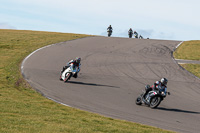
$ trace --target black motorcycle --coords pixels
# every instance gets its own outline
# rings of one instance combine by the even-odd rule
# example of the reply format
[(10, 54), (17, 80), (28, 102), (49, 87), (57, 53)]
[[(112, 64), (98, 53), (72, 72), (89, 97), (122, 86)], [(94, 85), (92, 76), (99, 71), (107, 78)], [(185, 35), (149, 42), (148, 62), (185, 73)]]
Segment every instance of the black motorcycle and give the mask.
[[(135, 102), (137, 105), (141, 105), (143, 104), (147, 105), (151, 108), (155, 108), (158, 107), (162, 100), (164, 100), (164, 99), (166, 96), (162, 94), (160, 90), (155, 90), (155, 89), (151, 91), (149, 91), (149, 93), (144, 96), (144, 95), (146, 91), (150, 86), (148, 85), (145, 86), (145, 91), (139, 96), (137, 98)], [(170, 95), (170, 92), (165, 93), (169, 95)]]
[(112, 30), (110, 29), (107, 30), (108, 34), (108, 36), (109, 38), (112, 34)]
[(130, 39), (131, 37), (132, 39), (133, 32), (129, 31), (128, 34)]

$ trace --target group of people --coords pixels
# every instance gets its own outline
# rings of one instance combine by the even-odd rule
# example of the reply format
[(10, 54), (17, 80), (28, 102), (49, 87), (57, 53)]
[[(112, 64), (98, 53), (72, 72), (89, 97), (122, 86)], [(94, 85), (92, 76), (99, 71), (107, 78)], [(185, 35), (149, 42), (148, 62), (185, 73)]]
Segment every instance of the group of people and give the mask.
[[(167, 90), (167, 85), (168, 81), (167, 78), (161, 78), (161, 80), (160, 81), (156, 81), (152, 86), (147, 89), (144, 95), (147, 95), (149, 91), (156, 89), (161, 90), (159, 91), (163, 94), (162, 95), (166, 96)], [(61, 72), (61, 73), (65, 71), (67, 68), (71, 66), (75, 68), (75, 67), (78, 68), (76, 73), (72, 76), (75, 78), (79, 77), (78, 76), (78, 74), (80, 70), (81, 62), (81, 58), (79, 57), (78, 57), (73, 60), (69, 60), (71, 61), (67, 62), (66, 66), (64, 66), (62, 71)], [(132, 32), (134, 31), (130, 28), (128, 32), (128, 34), (134, 34), (136, 39), (137, 38), (138, 38), (138, 33), (136, 31)], [(112, 32), (113, 29), (111, 25), (107, 28), (108, 32)], [(139, 38), (143, 39), (141, 38), (143, 38), (140, 34)]]
[(143, 36), (141, 34), (138, 38), (138, 34), (135, 30), (134, 33), (131, 27), (128, 32), (129, 38), (132, 38), (133, 33), (135, 38), (143, 39)]
[[(131, 39), (133, 34), (135, 38), (143, 39), (143, 37), (141, 34), (138, 38), (138, 34), (135, 30), (134, 33), (131, 27), (128, 32), (129, 39), (130, 37)], [(109, 25), (108, 29), (107, 27), (108, 36), (110, 37), (112, 33), (113, 29), (111, 25)]]

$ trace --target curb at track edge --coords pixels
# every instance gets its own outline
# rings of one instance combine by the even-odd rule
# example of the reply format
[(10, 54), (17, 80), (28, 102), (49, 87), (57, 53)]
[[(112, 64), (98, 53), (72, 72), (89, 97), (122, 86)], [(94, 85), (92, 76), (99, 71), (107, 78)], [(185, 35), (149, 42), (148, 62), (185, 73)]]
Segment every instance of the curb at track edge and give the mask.
[[(47, 96), (39, 90), (33, 86), (31, 84), (26, 77), (24, 73), (23, 67), (24, 69), (24, 64), (28, 58), (29, 58), (34, 54), (39, 51), (45, 48), (47, 48), (51, 46), (62, 44), (62, 43), (75, 40), (82, 39), (84, 38), (77, 38), (79, 39), (74, 39), (66, 41), (53, 44), (48, 45), (35, 50), (36, 51), (34, 51), (24, 58), (24, 59), (21, 64), (21, 68), (20, 66), (21, 73), (24, 79), (28, 82), (31, 87), (43, 96), (47, 98), (48, 99), (60, 104), (66, 106), (74, 108), (72, 106), (65, 104), (56, 100), (52, 98)], [(88, 37), (83, 37), (86, 38)]]

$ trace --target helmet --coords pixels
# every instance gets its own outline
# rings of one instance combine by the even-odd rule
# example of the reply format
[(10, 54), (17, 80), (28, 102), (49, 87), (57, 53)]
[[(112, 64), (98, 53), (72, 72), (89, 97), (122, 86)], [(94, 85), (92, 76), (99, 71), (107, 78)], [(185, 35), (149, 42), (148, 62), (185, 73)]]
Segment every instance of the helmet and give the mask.
[(161, 81), (162, 84), (167, 85), (168, 80), (166, 78), (162, 78)]
[(80, 63), (81, 59), (80, 57), (76, 57), (75, 61), (77, 62), (75, 63)]

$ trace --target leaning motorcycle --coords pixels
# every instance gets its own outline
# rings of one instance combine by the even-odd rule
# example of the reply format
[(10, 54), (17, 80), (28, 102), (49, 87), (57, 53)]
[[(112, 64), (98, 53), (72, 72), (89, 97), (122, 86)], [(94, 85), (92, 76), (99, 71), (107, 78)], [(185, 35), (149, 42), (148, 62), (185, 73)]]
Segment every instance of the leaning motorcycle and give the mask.
[(138, 38), (138, 34), (134, 33), (134, 37), (137, 38)]
[(62, 81), (66, 82), (72, 77), (76, 75), (78, 71), (78, 67), (73, 67), (75, 66), (71, 65), (69, 66), (64, 70), (61, 71), (60, 80), (64, 80)]
[[(147, 105), (151, 108), (157, 108), (160, 104), (163, 99), (164, 101), (164, 99), (166, 96), (162, 94), (159, 90), (154, 90), (150, 91), (145, 97), (144, 95), (146, 91), (146, 89), (149, 89), (147, 88), (151, 86), (147, 85), (146, 84), (145, 89), (141, 95), (137, 97), (136, 101), (134, 102), (138, 105), (142, 105), (143, 104)], [(169, 95), (170, 95), (170, 92), (165, 93)]]
[(108, 34), (108, 36), (109, 38), (112, 34), (112, 30), (110, 29), (107, 30)]

